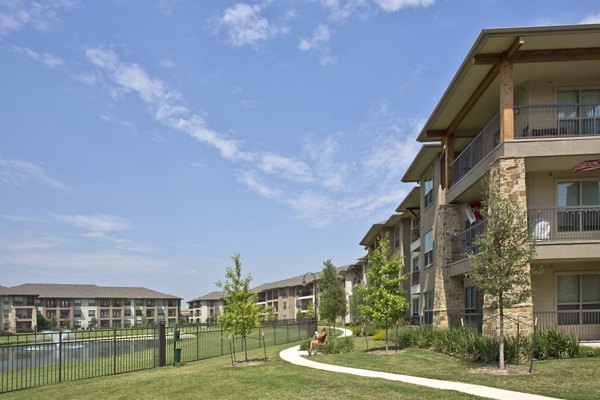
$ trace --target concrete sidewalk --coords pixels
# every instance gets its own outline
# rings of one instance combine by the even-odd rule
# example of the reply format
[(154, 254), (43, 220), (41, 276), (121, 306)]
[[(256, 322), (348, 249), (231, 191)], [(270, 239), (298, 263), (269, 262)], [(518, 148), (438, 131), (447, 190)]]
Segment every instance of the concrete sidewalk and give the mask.
[(296, 365), (332, 372), (341, 373), (359, 376), (384, 379), (418, 385), (443, 390), (451, 390), (486, 398), (501, 400), (557, 400), (557, 399), (549, 397), (482, 386), (472, 384), (440, 380), (404, 375), (360, 369), (320, 363), (307, 358), (307, 351), (299, 351), (300, 345), (281, 351), (279, 355), (283, 360)]

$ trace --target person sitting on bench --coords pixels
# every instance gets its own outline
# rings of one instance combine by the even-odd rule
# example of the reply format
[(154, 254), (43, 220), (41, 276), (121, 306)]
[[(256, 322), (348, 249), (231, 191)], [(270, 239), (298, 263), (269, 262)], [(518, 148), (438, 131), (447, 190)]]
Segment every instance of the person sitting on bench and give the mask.
[(327, 337), (327, 331), (325, 327), (323, 327), (321, 334), (318, 339), (314, 340), (311, 341), (309, 347), (308, 354), (311, 355), (315, 345), (320, 345), (324, 344)]

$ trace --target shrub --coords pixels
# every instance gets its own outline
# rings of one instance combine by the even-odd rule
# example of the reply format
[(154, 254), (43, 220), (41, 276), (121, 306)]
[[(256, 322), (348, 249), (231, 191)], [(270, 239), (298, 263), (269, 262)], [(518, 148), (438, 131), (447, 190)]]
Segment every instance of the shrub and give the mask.
[(559, 358), (571, 358), (580, 353), (580, 346), (576, 337), (571, 334), (567, 334), (560, 330), (552, 328), (537, 331), (533, 336), (533, 343), (531, 343), (534, 357), (538, 359)]
[(321, 348), (323, 353), (328, 354), (336, 354), (353, 351), (354, 347), (354, 337), (332, 337), (327, 339)]

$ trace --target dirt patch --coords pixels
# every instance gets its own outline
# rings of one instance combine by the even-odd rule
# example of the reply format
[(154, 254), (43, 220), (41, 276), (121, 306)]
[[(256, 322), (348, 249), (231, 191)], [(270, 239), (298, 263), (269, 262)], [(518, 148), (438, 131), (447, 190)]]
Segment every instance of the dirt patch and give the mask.
[(233, 363), (233, 365), (229, 364), (233, 367), (246, 367), (260, 365), (266, 364), (266, 361), (262, 360), (249, 360), (248, 362), (244, 361), (237, 361)]
[(528, 366), (522, 365), (517, 366), (513, 365), (506, 365), (506, 368), (503, 370), (495, 366), (488, 366), (472, 368), (468, 372), (478, 374), (501, 375), (530, 375), (529, 368)]
[(373, 350), (370, 350), (369, 349), (368, 354), (379, 355), (392, 355), (399, 354), (403, 352), (403, 350), (389, 349), (388, 350), (382, 349), (377, 349)]

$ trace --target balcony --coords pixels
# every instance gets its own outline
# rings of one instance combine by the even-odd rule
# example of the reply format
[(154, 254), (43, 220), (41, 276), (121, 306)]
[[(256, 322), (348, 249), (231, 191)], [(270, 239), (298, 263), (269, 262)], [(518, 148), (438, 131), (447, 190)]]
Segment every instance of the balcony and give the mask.
[(500, 145), (500, 122), (499, 115), (496, 115), (482, 130), (468, 146), (456, 157), (454, 161), (450, 166), (452, 173), (452, 184), (456, 183), (464, 177), (488, 155)]
[(417, 270), (411, 273), (411, 286), (416, 286), (420, 284), (420, 272), (421, 271)]
[(600, 104), (573, 104), (565, 105), (552, 104), (548, 105), (536, 105), (514, 106), (515, 133), (515, 138), (519, 139), (537, 137), (556, 137), (573, 136), (600, 135)]
[(591, 207), (574, 207), (552, 208), (537, 208), (528, 210), (528, 221), (529, 231), (532, 238), (538, 240), (588, 239), (600, 239), (600, 207), (595, 206)]
[(420, 225), (415, 225), (411, 230), (411, 243), (415, 243), (414, 242), (419, 240), (420, 238)]
[(451, 239), (452, 251), (452, 262), (456, 262), (466, 258), (469, 253), (478, 251), (474, 244), (476, 237), (485, 231), (485, 223), (482, 219), (470, 228), (462, 232)]

